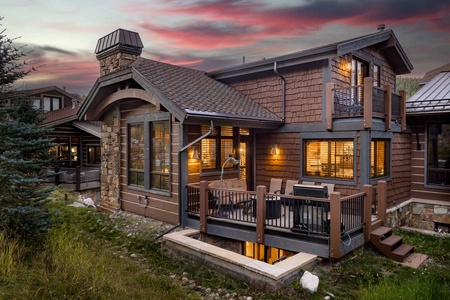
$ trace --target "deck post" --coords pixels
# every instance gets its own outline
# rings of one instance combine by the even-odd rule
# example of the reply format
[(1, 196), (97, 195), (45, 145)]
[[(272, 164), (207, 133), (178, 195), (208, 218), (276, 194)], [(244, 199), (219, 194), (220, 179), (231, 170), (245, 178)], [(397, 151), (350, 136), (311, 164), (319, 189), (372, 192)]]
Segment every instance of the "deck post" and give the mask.
[(390, 84), (384, 86), (384, 87), (386, 91), (385, 106), (385, 130), (389, 130), (391, 129), (392, 109), (392, 88)]
[(258, 187), (257, 185), (257, 189), (256, 210), (257, 208), (256, 215), (256, 242), (260, 244), (264, 244), (264, 237), (266, 218), (266, 186), (260, 185)]
[(386, 223), (386, 218), (387, 198), (387, 182), (385, 181), (378, 181), (377, 205), (378, 211), (378, 218), (382, 220), (384, 226)]
[(370, 77), (365, 77), (364, 80), (364, 101), (363, 114), (364, 128), (367, 129), (371, 129), (372, 127), (372, 122), (373, 116), (372, 118), (373, 97), (373, 92), (372, 94), (373, 86), (373, 79)]
[(338, 192), (331, 192), (330, 195), (330, 258), (341, 258), (341, 251), (340, 247), (341, 243), (341, 194)]
[(333, 129), (333, 123), (334, 103), (334, 91), (333, 93), (334, 84), (330, 82), (326, 84), (326, 130), (332, 131)]
[(400, 90), (399, 93), (401, 99), (400, 100), (400, 106), (401, 124), (401, 131), (406, 131), (406, 91), (404, 90)]
[(207, 181), (201, 181), (200, 184), (200, 190), (199, 188), (200, 197), (199, 202), (200, 200), (199, 206), (200, 204), (200, 232), (205, 233), (207, 233), (207, 221), (208, 201), (208, 193), (207, 189), (208, 183)]
[(368, 184), (364, 184), (366, 185), (363, 185), (363, 191), (365, 192), (364, 199), (364, 203), (363, 207), (364, 207), (363, 215), (364, 237), (366, 243), (370, 240), (371, 226), (371, 212), (372, 208), (373, 190), (372, 186)]

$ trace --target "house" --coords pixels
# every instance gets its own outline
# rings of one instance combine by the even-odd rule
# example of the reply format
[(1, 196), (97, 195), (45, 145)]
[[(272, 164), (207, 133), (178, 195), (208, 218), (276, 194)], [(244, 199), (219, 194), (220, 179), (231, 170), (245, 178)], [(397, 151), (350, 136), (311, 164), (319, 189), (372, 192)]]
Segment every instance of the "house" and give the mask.
[[(138, 33), (119, 29), (99, 39), (95, 52), (100, 65), (100, 75), (80, 109), (79, 120), (101, 122), (101, 206), (111, 209), (121, 209), (167, 222), (195, 228), (212, 235), (233, 239), (254, 256), (260, 245), (288, 252), (308, 251), (324, 257), (340, 257), (367, 241), (370, 236), (371, 209), (385, 215), (385, 206), (393, 206), (410, 198), (411, 182), (411, 134), (407, 132), (404, 93), (394, 93), (396, 75), (410, 73), (412, 66), (393, 32), (382, 28), (378, 32), (340, 42), (260, 61), (248, 63), (207, 73), (151, 60), (140, 57), (143, 45)], [(281, 205), (279, 197), (263, 188), (269, 186), (272, 178), (281, 179), (281, 190), (286, 190), (286, 179), (311, 183), (316, 186), (308, 190), (316, 195), (326, 196), (329, 192), (322, 187), (326, 183), (335, 190), (330, 199), (311, 201), (287, 194), (283, 196), (294, 205)], [(299, 208), (311, 212), (312, 224), (299, 224)], [(374, 195), (383, 206), (372, 207)], [(219, 184), (207, 186), (207, 182), (218, 180)], [(252, 213), (248, 213), (248, 204), (253, 204)], [(232, 181), (234, 186), (225, 188)]]
[(416, 213), (411, 218), (412, 226), (424, 229), (450, 232), (450, 218), (448, 204), (450, 197), (450, 65), (448, 64), (428, 72), (424, 75), (424, 85), (408, 100), (406, 109), (408, 124), (411, 129), (411, 150), (412, 154), (411, 165), (411, 196), (412, 200), (410, 204)]
[(41, 115), (44, 119), (41, 125), (53, 127), (49, 138), (53, 139), (54, 146), (50, 150), (54, 155), (52, 166), (49, 171), (54, 172), (56, 166), (58, 174), (55, 179), (57, 184), (69, 188), (86, 193), (95, 194), (95, 190), (99, 188), (100, 140), (100, 134), (99, 124), (94, 122), (80, 122), (78, 119), (78, 114), (82, 101), (81, 99), (56, 86), (49, 86), (40, 88), (25, 90), (21, 91), (24, 95), (32, 100), (34, 107), (42, 111)]

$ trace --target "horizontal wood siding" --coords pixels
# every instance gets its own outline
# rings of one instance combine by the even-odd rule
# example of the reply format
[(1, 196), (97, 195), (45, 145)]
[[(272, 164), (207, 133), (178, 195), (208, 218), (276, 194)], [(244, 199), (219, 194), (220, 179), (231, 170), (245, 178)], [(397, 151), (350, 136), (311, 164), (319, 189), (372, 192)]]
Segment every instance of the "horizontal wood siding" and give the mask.
[[(171, 171), (172, 178), (171, 187), (172, 191), (170, 196), (161, 195), (150, 191), (140, 191), (128, 188), (127, 181), (127, 125), (126, 121), (127, 117), (146, 114), (150, 114), (157, 111), (155, 106), (141, 101), (140, 105), (122, 105), (121, 113), (120, 124), (120, 192), (121, 208), (127, 211), (173, 224), (178, 223), (178, 160), (177, 160), (179, 145), (179, 122), (173, 122), (171, 129), (172, 133), (171, 138)], [(147, 207), (144, 202), (145, 195), (149, 198)]]
[(388, 184), (388, 194), (387, 207), (391, 207), (411, 198), (411, 147), (410, 149), (411, 141), (411, 137), (409, 133), (394, 133), (392, 139), (392, 180)]

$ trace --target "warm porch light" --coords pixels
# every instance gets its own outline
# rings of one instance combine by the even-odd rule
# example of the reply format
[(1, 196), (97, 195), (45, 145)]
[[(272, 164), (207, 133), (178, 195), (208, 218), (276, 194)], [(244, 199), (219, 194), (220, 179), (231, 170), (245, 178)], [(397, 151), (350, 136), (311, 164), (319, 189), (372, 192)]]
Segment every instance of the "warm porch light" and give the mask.
[(279, 148), (277, 144), (274, 144), (271, 149), (271, 155), (279, 155)]
[(349, 62), (345, 64), (345, 70), (347, 71), (351, 71), (352, 69), (352, 64), (353, 63)]

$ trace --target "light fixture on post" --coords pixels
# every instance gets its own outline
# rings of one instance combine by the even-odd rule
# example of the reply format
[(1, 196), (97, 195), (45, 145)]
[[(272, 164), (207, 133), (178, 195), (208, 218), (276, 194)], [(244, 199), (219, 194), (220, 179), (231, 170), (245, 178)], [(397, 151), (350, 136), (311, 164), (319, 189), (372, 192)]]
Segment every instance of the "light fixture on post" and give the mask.
[(274, 144), (271, 149), (271, 155), (275, 155), (275, 156), (279, 155), (279, 148), (277, 144)]

